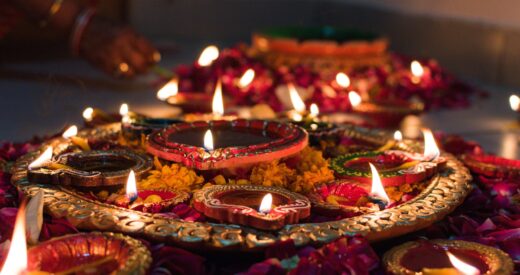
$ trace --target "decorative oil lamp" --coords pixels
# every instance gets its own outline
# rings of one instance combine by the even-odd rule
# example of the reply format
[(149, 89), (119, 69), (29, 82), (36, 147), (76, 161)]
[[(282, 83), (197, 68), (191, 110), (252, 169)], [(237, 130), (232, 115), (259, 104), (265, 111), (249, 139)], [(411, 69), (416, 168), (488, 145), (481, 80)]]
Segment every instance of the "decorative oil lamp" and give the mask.
[(515, 180), (516, 179), (520, 180), (520, 160), (507, 159), (492, 155), (462, 155), (461, 159), (468, 168), (474, 173), (486, 176), (492, 178), (503, 178)]
[(264, 230), (277, 230), (288, 224), (297, 223), (310, 215), (310, 203), (307, 198), (299, 194), (291, 192), (281, 188), (256, 185), (215, 185), (198, 190), (194, 195), (194, 207), (201, 212), (207, 217), (218, 221), (248, 226)]
[(352, 106), (355, 113), (361, 114), (371, 119), (371, 120), (376, 126), (386, 128), (396, 128), (404, 118), (409, 115), (418, 115), (423, 111), (424, 107), (421, 103), (410, 103), (406, 101), (392, 102), (363, 102), (361, 97), (356, 91), (349, 91), (349, 98)]
[(430, 241), (422, 240), (420, 241), (408, 242), (393, 248), (384, 255), (383, 260), (384, 267), (389, 274), (404, 274), (443, 275), (452, 275), (465, 274), (469, 275), (492, 274), (513, 274), (514, 266), (512, 260), (507, 254), (500, 250), (492, 247), (477, 243), (457, 240), (434, 240)]
[(157, 92), (157, 98), (173, 106), (179, 107), (185, 112), (189, 113), (194, 112), (206, 112), (211, 111), (211, 105), (209, 104), (211, 101), (211, 95), (206, 93), (194, 92), (179, 92), (178, 83), (178, 78), (173, 78), (166, 84)]
[[(238, 168), (246, 168), (259, 163), (288, 157), (297, 153), (308, 145), (308, 134), (302, 129), (294, 125), (272, 121), (256, 120), (245, 120), (239, 119), (230, 121), (219, 120), (211, 121), (201, 121), (175, 124), (161, 131), (155, 132), (148, 136), (146, 149), (149, 153), (164, 159), (181, 163), (189, 167), (200, 170), (210, 170), (225, 169), (231, 172)], [(203, 138), (209, 134), (212, 138)]]

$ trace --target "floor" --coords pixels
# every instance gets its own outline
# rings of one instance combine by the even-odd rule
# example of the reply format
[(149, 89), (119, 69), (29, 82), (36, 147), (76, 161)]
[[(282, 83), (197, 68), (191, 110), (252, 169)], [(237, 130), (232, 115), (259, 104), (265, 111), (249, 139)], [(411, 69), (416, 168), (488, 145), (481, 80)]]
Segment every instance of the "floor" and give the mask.
[[(155, 96), (156, 90), (152, 88), (153, 74), (131, 81), (114, 80), (96, 71), (83, 61), (71, 59), (32, 63), (4, 64), (0, 65), (0, 126), (0, 140), (22, 141), (30, 138), (34, 135), (52, 134), (70, 124), (82, 124), (81, 112), (88, 106), (100, 108), (104, 110), (116, 112), (122, 102), (128, 103), (132, 110), (155, 116), (166, 116), (176, 111), (158, 101)], [(513, 91), (507, 88), (476, 84), (490, 92), (490, 98), (476, 100), (471, 108), (454, 111), (450, 110), (431, 112), (421, 117), (422, 124), (433, 129), (458, 134), (482, 144), (486, 150), (508, 158), (520, 159), (520, 135), (519, 116), (509, 109), (508, 97)], [(181, 43), (179, 47), (180, 51), (163, 54), (162, 66), (169, 67), (193, 61), (204, 45), (197, 43)]]

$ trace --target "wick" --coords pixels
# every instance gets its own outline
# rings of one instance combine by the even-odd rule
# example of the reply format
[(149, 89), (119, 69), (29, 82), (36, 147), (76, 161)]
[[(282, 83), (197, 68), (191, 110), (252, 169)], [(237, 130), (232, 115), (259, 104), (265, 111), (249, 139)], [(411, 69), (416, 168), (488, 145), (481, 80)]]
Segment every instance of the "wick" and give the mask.
[(384, 210), (390, 203), (391, 202), (387, 202), (383, 199), (377, 196), (375, 196), (371, 194), (371, 195), (368, 196), (369, 201), (377, 205), (379, 209), (380, 210)]

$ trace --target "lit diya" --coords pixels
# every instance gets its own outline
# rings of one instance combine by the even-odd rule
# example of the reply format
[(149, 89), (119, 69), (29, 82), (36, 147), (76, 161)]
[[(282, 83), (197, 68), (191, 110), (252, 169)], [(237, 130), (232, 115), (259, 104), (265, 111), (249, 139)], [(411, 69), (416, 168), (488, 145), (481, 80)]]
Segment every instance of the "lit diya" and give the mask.
[(465, 274), (469, 275), (490, 274), (513, 274), (514, 266), (510, 257), (501, 250), (478, 243), (456, 240), (434, 240), (430, 241), (422, 240), (423, 241), (408, 242), (393, 248), (384, 255), (383, 261), (386, 271), (390, 274), (454, 275)]
[(515, 160), (503, 158), (497, 156), (491, 155), (475, 155), (462, 155), (461, 159), (468, 168), (474, 173), (486, 176), (492, 178), (516, 179), (520, 179), (520, 160)]
[(97, 126), (111, 123), (118, 122), (126, 118), (142, 116), (138, 114), (130, 111), (128, 104), (124, 103), (120, 107), (118, 114), (114, 113), (107, 113), (100, 109), (88, 107), (84, 110), (82, 114), (84, 122), (87, 127), (93, 127)]
[(121, 234), (95, 232), (75, 234), (52, 239), (34, 246), (27, 250), (25, 232), (25, 206), (23, 203), (18, 212), (9, 251), (6, 257), (0, 274), (146, 274), (152, 260), (149, 250), (139, 241)]
[(127, 177), (130, 170), (134, 170), (139, 177), (152, 168), (152, 159), (147, 155), (128, 150), (110, 150), (104, 151), (100, 150), (68, 153), (60, 155), (53, 159), (53, 151), (52, 147), (47, 147), (45, 151), (34, 161), (28, 167), (27, 177), (30, 181), (36, 183), (81, 187), (106, 187), (122, 185), (126, 182)]
[(404, 118), (409, 115), (419, 115), (424, 109), (423, 104), (417, 103), (412, 103), (405, 101), (379, 102), (363, 102), (361, 97), (356, 91), (349, 91), (349, 99), (353, 108), (354, 112), (370, 118), (372, 123), (379, 127), (388, 128), (392, 128), (397, 127)]
[(308, 145), (308, 135), (303, 129), (292, 124), (261, 120), (247, 120), (240, 119), (229, 121), (201, 121), (189, 123), (181, 123), (173, 125), (163, 130), (155, 132), (148, 136), (146, 150), (151, 154), (167, 160), (174, 161), (199, 170), (204, 170), (245, 168), (263, 162), (289, 157), (303, 150)]
[(297, 223), (310, 215), (310, 203), (307, 198), (299, 194), (291, 192), (281, 188), (256, 185), (215, 185), (198, 190), (194, 195), (194, 208), (201, 212), (207, 217), (221, 222), (225, 222), (233, 224), (239, 224), (265, 230), (277, 230), (288, 224)]

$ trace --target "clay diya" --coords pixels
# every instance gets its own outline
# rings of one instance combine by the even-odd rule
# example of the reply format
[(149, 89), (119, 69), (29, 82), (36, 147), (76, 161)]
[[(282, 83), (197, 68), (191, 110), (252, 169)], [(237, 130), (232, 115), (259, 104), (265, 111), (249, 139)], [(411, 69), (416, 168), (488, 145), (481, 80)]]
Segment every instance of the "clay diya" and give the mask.
[(515, 179), (520, 179), (520, 160), (515, 160), (503, 158), (497, 156), (491, 155), (462, 155), (461, 159), (468, 168), (474, 173), (486, 176), (492, 178)]
[(201, 121), (190, 123), (181, 123), (173, 125), (161, 131), (155, 132), (148, 136), (146, 150), (151, 154), (167, 160), (177, 162), (198, 170), (206, 170), (246, 168), (259, 163), (288, 157), (297, 153), (306, 147), (308, 143), (308, 134), (302, 129), (294, 125), (272, 121), (239, 119), (230, 121)]
[(510, 257), (501, 250), (478, 243), (456, 240), (434, 240), (430, 241), (422, 240), (423, 241), (408, 242), (393, 248), (384, 255), (383, 260), (384, 267), (389, 274), (442, 274), (449, 275), (466, 274), (470, 275), (485, 274), (513, 274), (514, 266)]
[(27, 176), (30, 181), (36, 183), (81, 187), (107, 187), (124, 185), (131, 169), (136, 172), (137, 176), (141, 176), (153, 167), (151, 158), (147, 155), (128, 150), (89, 151), (68, 153), (60, 155), (52, 160), (52, 149), (48, 148), (38, 159), (29, 165)]
[(299, 194), (288, 191), (286, 189), (256, 185), (216, 185), (201, 189), (194, 194), (194, 208), (201, 212), (207, 217), (221, 222), (225, 222), (233, 224), (239, 224), (265, 230), (277, 230), (288, 224), (297, 223), (310, 215), (310, 203), (307, 198)]
[(158, 118), (134, 117), (123, 123), (121, 127), (121, 133), (124, 138), (129, 141), (139, 141), (144, 140), (143, 136), (145, 137), (154, 131), (158, 130), (163, 129), (173, 124), (182, 122), (182, 120), (178, 119)]

